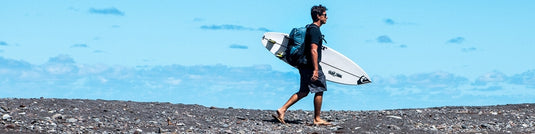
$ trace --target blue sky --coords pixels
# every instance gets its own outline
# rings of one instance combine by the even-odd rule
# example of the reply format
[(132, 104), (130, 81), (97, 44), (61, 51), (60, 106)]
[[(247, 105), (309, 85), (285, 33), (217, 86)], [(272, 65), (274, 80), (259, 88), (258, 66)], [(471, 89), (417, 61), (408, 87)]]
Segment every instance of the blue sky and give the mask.
[[(0, 97), (41, 97), (103, 99), (170, 102), (222, 107), (232, 107), (262, 109), (277, 109), (298, 89), (298, 72), (272, 56), (261, 46), (260, 39), (264, 32), (289, 32), (291, 28), (303, 26), (311, 22), (309, 11), (312, 5), (322, 4), (328, 7), (328, 23), (321, 27), (329, 46), (351, 58), (370, 75), (373, 83), (360, 86), (350, 86), (328, 83), (329, 90), (325, 95), (324, 110), (359, 110), (424, 107), (455, 105), (487, 105), (521, 103), (535, 103), (535, 56), (534, 27), (535, 19), (533, 1), (464, 1), (460, 0), (448, 1), (295, 1), (106, 1), (49, 1), (42, 3), (22, 0), (3, 2), (0, 14)], [(296, 104), (295, 109), (313, 110), (311, 96)]]

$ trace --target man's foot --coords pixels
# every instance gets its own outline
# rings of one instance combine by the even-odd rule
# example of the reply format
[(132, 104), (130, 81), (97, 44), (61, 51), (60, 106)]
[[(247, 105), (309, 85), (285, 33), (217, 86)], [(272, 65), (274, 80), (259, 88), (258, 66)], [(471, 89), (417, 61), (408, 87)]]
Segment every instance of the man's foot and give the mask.
[(329, 126), (333, 125), (331, 123), (321, 119), (318, 120), (314, 119), (314, 123), (313, 121), (314, 125), (321, 126), (322, 125)]
[(277, 111), (276, 109), (276, 113), (278, 114), (274, 115), (276, 114), (272, 114), (272, 118), (273, 117), (279, 121), (280, 122), (284, 124), (286, 124), (286, 122), (284, 120), (284, 116), (285, 112), (280, 110), (279, 108)]

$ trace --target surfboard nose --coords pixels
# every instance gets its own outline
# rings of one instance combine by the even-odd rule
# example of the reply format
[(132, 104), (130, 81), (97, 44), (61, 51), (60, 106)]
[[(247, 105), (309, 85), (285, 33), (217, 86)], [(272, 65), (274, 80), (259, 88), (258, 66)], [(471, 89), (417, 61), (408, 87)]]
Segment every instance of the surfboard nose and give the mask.
[(371, 81), (365, 76), (361, 76), (357, 82), (357, 85), (366, 84), (367, 83), (371, 83)]

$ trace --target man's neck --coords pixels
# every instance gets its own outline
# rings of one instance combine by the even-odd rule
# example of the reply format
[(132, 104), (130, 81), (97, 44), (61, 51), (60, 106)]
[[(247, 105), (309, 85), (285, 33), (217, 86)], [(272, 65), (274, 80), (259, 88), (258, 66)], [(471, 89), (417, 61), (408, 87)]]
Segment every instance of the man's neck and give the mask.
[(319, 27), (321, 27), (322, 23), (321, 25), (321, 21), (317, 21), (312, 23), (316, 25)]

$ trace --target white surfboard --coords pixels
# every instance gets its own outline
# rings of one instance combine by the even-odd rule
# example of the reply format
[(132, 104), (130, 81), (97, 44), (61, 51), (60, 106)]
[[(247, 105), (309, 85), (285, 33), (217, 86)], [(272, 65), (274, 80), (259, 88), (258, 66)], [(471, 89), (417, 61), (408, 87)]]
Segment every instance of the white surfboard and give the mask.
[[(342, 84), (353, 85), (357, 85), (369, 83), (371, 82), (368, 75), (354, 62), (345, 56), (341, 54), (333, 49), (323, 45), (322, 52), (322, 60), (320, 63), (327, 80), (333, 82)], [(268, 32), (263, 35), (262, 42), (263, 46), (274, 55), (278, 58), (282, 60), (287, 63), (283, 57), (285, 56), (286, 47), (289, 41), (289, 35), (284, 33), (272, 32)]]

